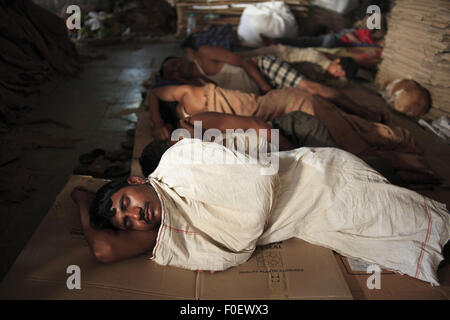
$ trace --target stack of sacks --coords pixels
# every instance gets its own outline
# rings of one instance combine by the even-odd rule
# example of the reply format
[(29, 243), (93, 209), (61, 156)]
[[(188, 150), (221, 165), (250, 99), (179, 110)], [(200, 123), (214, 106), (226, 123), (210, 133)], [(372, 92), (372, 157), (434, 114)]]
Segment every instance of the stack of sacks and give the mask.
[(43, 92), (66, 76), (75, 76), (81, 69), (79, 57), (75, 47), (68, 37), (65, 21), (54, 14), (36, 5), (31, 0), (17, 0), (15, 1), (0, 1), (0, 122), (13, 123), (19, 119), (24, 111), (35, 105), (31, 98)]
[(450, 115), (450, 56), (449, 45), (450, 33), (449, 29), (450, 17), (450, 0), (432, 0), (428, 1), (414, 0), (397, 0), (388, 19), (388, 29), (385, 48), (382, 56), (383, 60), (379, 67), (377, 78), (377, 83), (383, 88), (393, 80), (406, 78), (413, 79), (428, 90), (431, 95), (432, 107), (426, 118), (435, 119), (443, 115)]
[(127, 0), (117, 3), (114, 12), (116, 17), (119, 22), (130, 28), (130, 31), (138, 35), (151, 36), (160, 36), (175, 33), (176, 27), (176, 11), (166, 0), (155, 0), (151, 1), (143, 0)]

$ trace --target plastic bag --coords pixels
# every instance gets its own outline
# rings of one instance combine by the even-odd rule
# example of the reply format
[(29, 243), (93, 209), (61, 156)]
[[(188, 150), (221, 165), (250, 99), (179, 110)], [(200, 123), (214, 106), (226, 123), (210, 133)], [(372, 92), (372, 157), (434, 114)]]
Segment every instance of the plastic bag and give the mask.
[(86, 20), (84, 24), (85, 26), (90, 27), (91, 30), (94, 31), (98, 30), (103, 26), (103, 22), (105, 18), (105, 13), (103, 12), (98, 12), (92, 11), (87, 14)]
[(312, 3), (317, 6), (333, 11), (339, 14), (343, 15), (347, 14), (354, 9), (359, 6), (359, 0), (341, 0), (335, 1), (337, 0), (314, 0)]
[(260, 33), (270, 38), (289, 37), (296, 37), (298, 33), (297, 24), (295, 18), (287, 5), (281, 1), (273, 1), (271, 2), (258, 3), (254, 5), (250, 5), (245, 8), (241, 16), (240, 23), (237, 31), (239, 39), (244, 46), (257, 47), (264, 45), (260, 37)]
[(431, 124), (423, 119), (418, 120), (419, 125), (426, 128), (433, 133), (444, 140), (449, 144), (450, 144), (450, 118), (447, 116), (443, 116), (431, 122)]

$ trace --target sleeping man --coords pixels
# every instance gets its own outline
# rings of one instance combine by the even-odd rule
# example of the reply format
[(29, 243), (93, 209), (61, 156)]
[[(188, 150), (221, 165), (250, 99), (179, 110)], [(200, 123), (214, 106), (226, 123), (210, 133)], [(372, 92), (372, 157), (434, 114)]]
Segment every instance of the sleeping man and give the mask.
[[(257, 118), (210, 112), (199, 113), (179, 122), (174, 116), (174, 106), (167, 105), (159, 107), (162, 115), (174, 130), (170, 132), (171, 139), (167, 141), (156, 139), (151, 141), (143, 150), (139, 160), (143, 175), (147, 177), (156, 169), (162, 156), (167, 149), (182, 138), (199, 138), (205, 141), (213, 141), (229, 147), (230, 143), (228, 135), (236, 132), (261, 134), (269, 144), (266, 148), (269, 153), (275, 147), (275, 151), (285, 151), (303, 147), (338, 147), (327, 129), (321, 121), (312, 116), (301, 111), (295, 111), (267, 122)], [(397, 185), (404, 186), (409, 183), (419, 183), (423, 181), (402, 172), (405, 162), (397, 163), (395, 152), (391, 152), (388, 159), (377, 157), (360, 157), (367, 163), (391, 182)], [(409, 155), (409, 171), (419, 171), (423, 168), (418, 160)], [(232, 146), (236, 146), (236, 141), (231, 141)], [(247, 148), (244, 141), (242, 149)], [(231, 139), (235, 139), (232, 134)]]
[(313, 244), (330, 248), (344, 255), (362, 259), (437, 285), (438, 281), (436, 273), (439, 263), (443, 260), (442, 249), (449, 238), (449, 215), (445, 205), (406, 189), (389, 184), (386, 179), (350, 153), (334, 148), (304, 148), (272, 153), (277, 157), (278, 171), (266, 170), (272, 165), (263, 157), (257, 159), (217, 143), (185, 138), (178, 142), (165, 152), (157, 168), (147, 179), (135, 178), (107, 183), (94, 195), (79, 187), (73, 190), (72, 197), (79, 207), (85, 236), (94, 255), (100, 262), (113, 262), (152, 251), (152, 260), (159, 264), (195, 270), (221, 271), (241, 264), (248, 260), (257, 246), (296, 237)]
[(396, 168), (405, 171), (415, 171), (408, 176), (414, 176), (414, 180), (430, 183), (435, 183), (439, 181), (427, 164), (410, 133), (403, 128), (366, 120), (357, 115), (367, 115), (367, 109), (360, 107), (356, 107), (345, 104), (338, 107), (330, 101), (299, 88), (287, 88), (276, 90), (271, 90), (263, 96), (258, 96), (233, 90), (227, 90), (211, 84), (200, 87), (187, 85), (175, 86), (168, 86), (150, 90), (147, 95), (146, 101), (152, 126), (152, 134), (155, 139), (170, 140), (170, 129), (161, 117), (160, 108), (160, 101), (167, 101), (178, 102), (177, 113), (179, 119), (189, 118), (199, 113), (210, 112), (229, 114), (247, 117), (253, 117), (265, 121), (271, 121), (295, 111), (301, 111), (314, 117), (321, 121), (326, 128), (338, 147), (359, 156), (372, 156), (386, 158), (396, 163)]
[[(329, 100), (348, 109), (361, 109), (367, 119), (378, 121), (383, 120), (377, 114), (361, 107), (339, 90), (307, 79), (294, 68), (283, 60), (272, 55), (261, 55), (247, 59), (237, 54), (219, 47), (209, 46), (204, 46), (197, 50), (186, 48), (188, 58), (180, 57), (170, 57), (163, 61), (160, 73), (163, 78), (183, 84), (198, 85), (203, 85), (210, 82), (221, 88), (255, 94), (265, 93), (272, 89), (293, 88), (299, 88)], [(335, 59), (331, 61), (323, 54), (312, 49), (304, 49), (295, 51), (295, 62), (309, 62), (320, 67), (333, 77), (345, 77), (349, 79), (353, 78), (357, 70), (357, 64), (350, 58)]]

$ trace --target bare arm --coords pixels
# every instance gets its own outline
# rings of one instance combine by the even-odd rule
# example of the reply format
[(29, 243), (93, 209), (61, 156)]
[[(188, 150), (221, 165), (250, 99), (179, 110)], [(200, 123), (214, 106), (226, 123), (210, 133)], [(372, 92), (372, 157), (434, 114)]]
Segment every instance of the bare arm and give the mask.
[(180, 86), (167, 86), (154, 89), (150, 89), (147, 94), (146, 101), (146, 105), (149, 111), (150, 120), (152, 131), (152, 135), (156, 138), (164, 140), (169, 140), (169, 132), (164, 123), (161, 116), (159, 109), (159, 101), (162, 100), (170, 102), (176, 101), (181, 102), (187, 99), (192, 99), (192, 92), (195, 87), (188, 85), (182, 85)]
[(225, 63), (243, 68), (247, 73), (258, 85), (260, 89), (264, 92), (268, 91), (272, 88), (265, 80), (257, 68), (254, 63), (234, 53), (219, 47), (211, 46), (204, 46), (199, 49), (198, 53), (203, 56), (209, 59)]
[[(254, 129), (257, 133), (260, 129), (267, 130), (267, 138), (268, 142), (271, 142), (271, 131), (272, 127), (263, 120), (258, 118), (241, 116), (211, 112), (206, 112), (202, 113), (199, 113), (190, 117), (188, 121), (191, 126), (194, 124), (194, 121), (202, 121), (202, 125), (203, 129), (217, 129), (222, 132), (225, 133), (227, 129), (241, 129), (245, 131), (249, 129)], [(285, 137), (280, 134), (279, 137), (279, 146), (280, 150), (291, 150), (295, 148)], [(183, 127), (187, 128), (184, 124)]]
[(78, 205), (81, 222), (85, 237), (92, 252), (96, 259), (101, 262), (106, 263), (114, 262), (136, 256), (152, 250), (156, 243), (157, 231), (128, 231), (120, 230), (116, 231), (111, 229), (95, 229), (90, 225), (89, 210), (93, 198), (92, 193), (81, 187), (76, 187), (71, 194), (73, 200)]
[(271, 45), (264, 47), (260, 48), (242, 52), (236, 53), (239, 55), (245, 58), (245, 57), (249, 58), (258, 56), (263, 55), (274, 55), (278, 57), (281, 55), (285, 46), (279, 45)]

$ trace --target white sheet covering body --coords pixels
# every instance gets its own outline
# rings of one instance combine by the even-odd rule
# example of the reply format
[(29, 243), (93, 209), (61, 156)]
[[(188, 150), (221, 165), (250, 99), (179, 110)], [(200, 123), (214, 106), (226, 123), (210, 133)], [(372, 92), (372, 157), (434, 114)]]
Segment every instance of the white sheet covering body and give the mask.
[[(152, 259), (159, 264), (176, 266), (193, 270), (223, 270), (243, 263), (250, 257), (256, 246), (297, 237), (313, 244), (330, 248), (344, 255), (354, 257), (438, 285), (436, 270), (442, 258), (442, 248), (449, 238), (449, 215), (445, 205), (422, 196), (415, 192), (389, 184), (387, 180), (358, 158), (342, 150), (331, 148), (302, 148), (275, 154), (279, 156), (279, 171), (267, 174), (268, 161), (259, 161), (215, 143), (204, 142), (194, 139), (184, 139), (165, 152), (158, 167), (150, 176), (152, 184), (158, 192), (163, 206), (162, 221)], [(223, 164), (225, 155), (229, 163)]]

